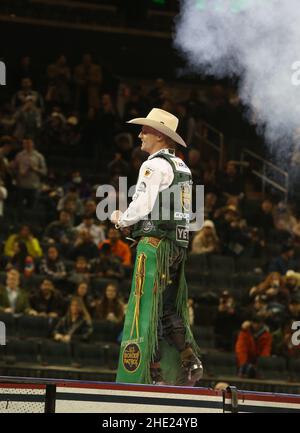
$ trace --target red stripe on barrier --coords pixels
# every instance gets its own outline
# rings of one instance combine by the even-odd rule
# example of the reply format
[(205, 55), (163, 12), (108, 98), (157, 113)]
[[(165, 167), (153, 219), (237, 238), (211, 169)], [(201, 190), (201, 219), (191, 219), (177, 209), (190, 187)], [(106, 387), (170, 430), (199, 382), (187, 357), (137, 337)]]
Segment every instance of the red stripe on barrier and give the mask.
[(300, 395), (299, 397), (295, 396), (288, 396), (272, 394), (267, 395), (253, 394), (246, 394), (239, 392), (238, 395), (239, 402), (256, 401), (263, 401), (271, 403), (287, 403), (296, 404), (300, 405)]
[(22, 384), (4, 383), (0, 383), (0, 388), (8, 388), (25, 389), (46, 389), (46, 385), (40, 384)]
[(72, 382), (73, 383), (58, 383), (57, 385), (58, 387), (79, 388), (94, 389), (113, 390), (124, 391), (147, 392), (161, 393), (184, 394), (194, 395), (213, 396), (219, 396), (222, 394), (218, 391), (211, 390), (207, 389), (197, 388), (182, 387), (162, 386), (140, 385), (135, 385), (109, 384), (105, 384)]

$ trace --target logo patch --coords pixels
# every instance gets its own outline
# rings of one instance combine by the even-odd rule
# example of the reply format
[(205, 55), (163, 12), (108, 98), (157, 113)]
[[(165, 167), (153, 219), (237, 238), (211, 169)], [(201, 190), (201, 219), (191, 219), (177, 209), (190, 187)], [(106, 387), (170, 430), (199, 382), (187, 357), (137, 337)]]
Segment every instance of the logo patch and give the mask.
[(143, 222), (142, 228), (143, 232), (147, 233), (154, 229), (154, 223), (153, 225), (152, 221), (147, 220)]
[(189, 239), (189, 230), (184, 226), (177, 226), (176, 229), (176, 240), (179, 241), (188, 241)]
[(135, 343), (130, 343), (125, 346), (125, 347), (123, 351), (123, 355), (122, 359), (124, 368), (127, 372), (133, 373), (137, 370), (140, 365), (141, 359), (141, 351), (139, 346)]
[(146, 168), (145, 172), (144, 173), (144, 177), (150, 178), (153, 173), (153, 170), (149, 168)]

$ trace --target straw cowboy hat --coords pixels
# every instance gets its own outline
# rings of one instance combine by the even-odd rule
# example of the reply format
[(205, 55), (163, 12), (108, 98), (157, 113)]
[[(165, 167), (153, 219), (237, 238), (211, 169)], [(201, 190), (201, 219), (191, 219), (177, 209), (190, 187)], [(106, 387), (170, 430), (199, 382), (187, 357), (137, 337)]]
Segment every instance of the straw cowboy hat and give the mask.
[(176, 132), (177, 127), (179, 121), (177, 117), (170, 113), (164, 110), (157, 108), (153, 108), (149, 113), (146, 118), (136, 118), (129, 121), (127, 123), (149, 126), (167, 136), (177, 143), (187, 148), (187, 146), (183, 139)]

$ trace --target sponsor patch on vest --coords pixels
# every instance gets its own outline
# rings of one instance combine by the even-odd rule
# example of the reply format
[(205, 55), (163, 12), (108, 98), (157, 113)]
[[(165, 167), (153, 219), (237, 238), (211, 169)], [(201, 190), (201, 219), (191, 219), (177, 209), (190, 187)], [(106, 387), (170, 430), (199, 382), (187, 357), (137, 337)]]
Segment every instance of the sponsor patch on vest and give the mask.
[(141, 351), (139, 346), (135, 343), (130, 343), (124, 348), (123, 353), (123, 360), (122, 358), (124, 369), (129, 372), (133, 373), (137, 370), (140, 364), (141, 360)]
[(177, 171), (178, 171), (190, 174), (190, 170), (187, 166), (180, 158), (176, 157), (177, 158), (172, 158), (172, 160), (174, 163)]
[(154, 225), (152, 221), (148, 220), (147, 220), (143, 222), (142, 227), (142, 231), (146, 233), (147, 233), (153, 230), (154, 229)]
[(188, 241), (189, 239), (189, 230), (184, 226), (177, 226), (176, 229), (176, 240), (179, 241)]
[(183, 210), (187, 212), (190, 211), (191, 205), (191, 186), (187, 183), (185, 184), (181, 184), (181, 191), (180, 193), (181, 203)]

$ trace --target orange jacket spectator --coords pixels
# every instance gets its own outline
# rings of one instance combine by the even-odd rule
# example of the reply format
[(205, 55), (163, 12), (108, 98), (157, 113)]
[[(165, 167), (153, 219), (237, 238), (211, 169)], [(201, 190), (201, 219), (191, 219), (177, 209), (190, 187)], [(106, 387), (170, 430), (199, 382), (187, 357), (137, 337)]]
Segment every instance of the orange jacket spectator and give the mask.
[(246, 364), (250, 364), (255, 365), (259, 357), (266, 357), (271, 355), (272, 341), (272, 336), (269, 331), (267, 327), (260, 323), (256, 323), (244, 322), (238, 336), (235, 347), (235, 351), (237, 359), (238, 367), (240, 367)]
[(100, 250), (102, 246), (105, 243), (109, 243), (111, 246), (111, 252), (116, 256), (120, 258), (124, 266), (130, 266), (131, 264), (132, 258), (131, 251), (129, 247), (126, 243), (119, 239), (120, 235), (119, 231), (113, 228), (111, 228), (108, 232), (108, 239), (98, 245)]

